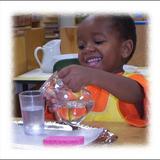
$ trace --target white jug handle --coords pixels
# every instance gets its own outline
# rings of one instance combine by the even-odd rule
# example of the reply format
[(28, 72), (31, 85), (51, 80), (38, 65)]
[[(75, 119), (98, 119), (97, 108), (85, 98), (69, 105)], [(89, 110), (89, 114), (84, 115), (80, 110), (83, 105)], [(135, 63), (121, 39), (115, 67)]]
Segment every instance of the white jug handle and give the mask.
[(43, 48), (41, 47), (37, 47), (34, 51), (34, 56), (36, 60), (40, 67), (41, 69), (42, 67), (42, 65), (38, 57), (38, 53), (40, 53), (37, 51), (42, 50), (42, 54), (43, 52)]

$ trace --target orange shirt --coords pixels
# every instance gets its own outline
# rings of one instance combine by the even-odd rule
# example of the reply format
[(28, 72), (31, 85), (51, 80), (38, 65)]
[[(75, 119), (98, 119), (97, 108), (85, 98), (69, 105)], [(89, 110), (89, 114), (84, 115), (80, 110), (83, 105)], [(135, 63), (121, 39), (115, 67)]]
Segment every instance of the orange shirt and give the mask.
[[(113, 99), (117, 99), (116, 106), (116, 107), (120, 113), (119, 113), (126, 122), (131, 125), (138, 127), (145, 127), (148, 123), (147, 116), (148, 112), (147, 105), (148, 107), (147, 92), (147, 81), (144, 76), (139, 74), (133, 73), (124, 73), (121, 75), (132, 79), (136, 81), (141, 85), (144, 90), (145, 96), (144, 101), (145, 119), (141, 119), (138, 113), (134, 104), (127, 103), (123, 101), (121, 101), (112, 95), (105, 90), (96, 86), (92, 85), (87, 86), (87, 88), (92, 94), (95, 101), (95, 105), (93, 109), (93, 112), (98, 112), (102, 113), (97, 115), (95, 114), (91, 116), (89, 115), (91, 117), (86, 119), (89, 120), (94, 120), (103, 121), (108, 120), (107, 117), (107, 107), (109, 107), (108, 104), (109, 101), (114, 101)], [(116, 102), (111, 103), (112, 104)], [(112, 96), (112, 98), (110, 97)], [(111, 105), (110, 107), (112, 107)], [(98, 117), (99, 115), (99, 119)], [(110, 100), (111, 99), (113, 100)], [(115, 105), (114, 106), (115, 108)]]

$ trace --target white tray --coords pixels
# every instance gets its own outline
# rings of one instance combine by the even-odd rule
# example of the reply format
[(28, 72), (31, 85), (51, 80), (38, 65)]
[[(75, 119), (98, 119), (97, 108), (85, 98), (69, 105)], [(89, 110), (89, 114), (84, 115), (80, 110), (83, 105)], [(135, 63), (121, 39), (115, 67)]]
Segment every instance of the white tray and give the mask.
[(13, 137), (12, 142), (16, 147), (19, 146), (23, 147), (26, 146), (43, 146), (43, 140), (45, 137), (52, 136), (84, 136), (84, 144), (82, 145), (87, 145), (91, 143), (96, 140), (103, 131), (103, 128), (95, 128), (82, 126), (84, 127), (77, 129), (79, 130), (72, 130), (72, 128), (70, 126), (66, 125), (64, 125), (52, 122), (46, 122), (45, 125), (45, 133), (42, 135), (35, 136), (27, 135), (24, 132), (23, 128), (23, 124), (20, 120), (19, 122), (14, 122), (13, 125)]

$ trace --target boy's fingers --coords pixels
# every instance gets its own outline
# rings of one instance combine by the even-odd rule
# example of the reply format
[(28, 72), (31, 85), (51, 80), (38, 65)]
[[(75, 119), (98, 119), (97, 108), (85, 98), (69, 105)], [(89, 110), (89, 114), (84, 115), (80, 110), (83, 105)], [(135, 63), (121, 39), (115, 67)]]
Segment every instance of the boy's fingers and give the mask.
[(61, 78), (63, 78), (67, 75), (68, 75), (70, 71), (70, 67), (66, 67), (58, 72), (58, 76)]
[(69, 76), (67, 76), (64, 78), (63, 79), (64, 84), (68, 85), (70, 83), (71, 79)]

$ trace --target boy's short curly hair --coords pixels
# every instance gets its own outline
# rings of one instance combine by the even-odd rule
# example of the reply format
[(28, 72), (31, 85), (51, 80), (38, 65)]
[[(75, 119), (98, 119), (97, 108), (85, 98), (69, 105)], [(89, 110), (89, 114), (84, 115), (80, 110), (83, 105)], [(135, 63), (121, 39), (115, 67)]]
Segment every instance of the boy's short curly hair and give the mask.
[(125, 60), (125, 64), (126, 63), (130, 60), (133, 55), (136, 48), (137, 37), (136, 32), (136, 28), (135, 23), (133, 19), (130, 15), (109, 15), (110, 19), (112, 23), (112, 27), (117, 30), (120, 35), (122, 39), (123, 38), (125, 40), (131, 39), (133, 42), (133, 49), (130, 56)]

